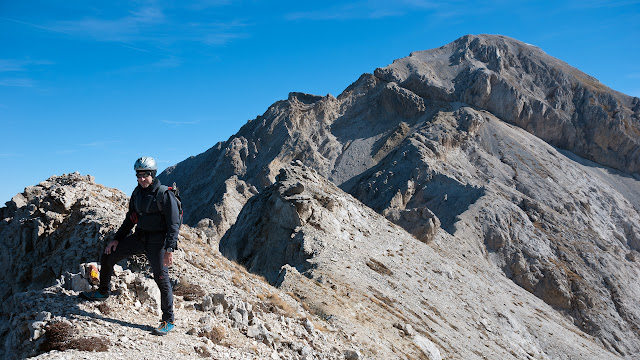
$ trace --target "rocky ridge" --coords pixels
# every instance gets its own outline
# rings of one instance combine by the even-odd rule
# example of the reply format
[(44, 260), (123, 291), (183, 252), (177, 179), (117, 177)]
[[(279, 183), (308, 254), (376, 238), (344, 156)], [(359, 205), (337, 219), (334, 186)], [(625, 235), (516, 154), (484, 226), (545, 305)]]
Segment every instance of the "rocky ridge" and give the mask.
[[(640, 310), (635, 301), (640, 291), (632, 281), (638, 274), (639, 205), (639, 100), (610, 90), (585, 74), (527, 44), (501, 36), (466, 36), (441, 48), (415, 53), (371, 74), (365, 74), (337, 97), (291, 93), (287, 100), (274, 103), (263, 115), (247, 123), (236, 135), (201, 154), (181, 162), (160, 175), (165, 181), (197, 185), (193, 190), (184, 190), (185, 202), (194, 208), (185, 219), (217, 240), (234, 224), (245, 201), (274, 182), (281, 167), (293, 160), (299, 160), (420, 240), (438, 247), (444, 256), (462, 261), (461, 254), (472, 254), (474, 262), (489, 258), (510, 280), (547, 302), (585, 332), (595, 336), (612, 352), (629, 357), (640, 352)], [(442, 231), (454, 236), (453, 241), (438, 243)]]
[[(144, 261), (137, 257), (121, 263), (124, 268), (117, 266), (112, 287), (113, 296), (101, 304), (78, 300), (78, 293), (91, 288), (88, 267), (104, 246), (102, 240), (109, 237), (121, 222), (126, 210), (126, 197), (122, 192), (95, 184), (93, 178), (75, 173), (52, 177), (38, 185), (28, 188), (2, 208), (3, 219), (0, 234), (4, 245), (3, 264), (8, 264), (10, 255), (21, 261), (15, 269), (5, 268), (0, 276), (3, 292), (0, 328), (0, 359), (17, 359), (31, 357), (38, 359), (151, 359), (165, 356), (182, 359), (218, 358), (235, 359), (331, 359), (358, 358), (358, 344), (345, 339), (337, 329), (333, 329), (322, 319), (305, 309), (304, 303), (271, 286), (259, 277), (248, 273), (243, 268), (221, 256), (202, 231), (185, 226), (180, 231), (180, 249), (176, 251), (175, 265), (169, 270), (175, 293), (176, 331), (164, 338), (151, 335), (150, 330), (157, 325), (160, 317), (159, 292)], [(41, 269), (37, 284), (28, 276)], [(29, 247), (23, 246), (24, 241), (29, 241)], [(34, 222), (45, 230), (39, 231)]]

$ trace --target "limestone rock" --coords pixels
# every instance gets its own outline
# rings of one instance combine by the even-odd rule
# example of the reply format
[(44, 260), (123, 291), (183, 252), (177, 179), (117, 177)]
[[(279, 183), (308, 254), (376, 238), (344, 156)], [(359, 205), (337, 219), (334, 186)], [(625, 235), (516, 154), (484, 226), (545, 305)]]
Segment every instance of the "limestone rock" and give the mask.
[[(471, 358), (480, 346), (464, 346), (488, 342), (500, 345), (482, 350), (484, 356), (491, 358), (525, 357), (530, 348), (538, 348), (540, 357), (575, 356), (589, 355), (616, 358), (613, 354), (579, 335), (566, 329), (575, 327), (528, 291), (516, 286), (498, 270), (477, 265), (471, 270), (458, 265), (456, 259), (448, 259), (437, 254), (432, 248), (386, 220), (307, 166), (295, 161), (291, 166), (283, 168), (274, 184), (249, 200), (235, 223), (220, 241), (220, 250), (227, 257), (298, 297), (332, 325), (352, 335), (355, 341), (381, 358), (425, 357), (435, 359), (446, 357)], [(496, 310), (514, 312), (527, 330), (517, 336), (521, 344), (515, 347), (505, 341), (504, 334), (511, 332), (511, 325), (501, 322)], [(454, 237), (441, 229), (436, 235), (435, 244), (454, 242)], [(540, 342), (547, 332), (563, 332), (562, 340)], [(527, 316), (539, 306), (544, 308), (545, 318)], [(403, 323), (399, 332), (393, 325)], [(302, 192), (289, 190), (304, 188)], [(333, 205), (328, 209), (329, 198)]]
[(161, 314), (160, 307), (160, 301), (161, 297), (159, 288), (158, 288), (153, 279), (138, 277), (135, 280), (135, 289), (137, 297), (142, 305), (146, 306), (154, 312), (159, 315)]
[[(122, 192), (95, 184), (92, 177), (75, 173), (59, 176), (54, 176), (38, 185), (26, 188), (24, 193), (15, 196), (9, 206), (1, 209), (0, 236), (3, 241), (0, 251), (0, 299), (5, 300), (13, 294), (30, 289), (37, 289), (53, 284), (66, 272), (76, 273), (77, 264), (99, 260), (103, 241), (113, 234), (123, 219), (128, 199)], [(81, 282), (87, 282), (81, 277), (75, 280), (77, 289), (87, 289)]]
[(422, 336), (418, 335), (415, 339), (415, 343), (426, 355), (427, 359), (432, 360), (442, 360), (441, 354), (436, 345), (428, 339)]
[(410, 56), (396, 61), (387, 67), (376, 70), (375, 75), (383, 80), (396, 83), (421, 97), (449, 102), (459, 101), (490, 112), (503, 120), (521, 127), (549, 143), (605, 165), (631, 173), (640, 173), (640, 156), (638, 131), (640, 127), (639, 99), (615, 92), (588, 75), (545, 53), (537, 47), (503, 36), (481, 35), (467, 35), (445, 46), (433, 50), (413, 52)]

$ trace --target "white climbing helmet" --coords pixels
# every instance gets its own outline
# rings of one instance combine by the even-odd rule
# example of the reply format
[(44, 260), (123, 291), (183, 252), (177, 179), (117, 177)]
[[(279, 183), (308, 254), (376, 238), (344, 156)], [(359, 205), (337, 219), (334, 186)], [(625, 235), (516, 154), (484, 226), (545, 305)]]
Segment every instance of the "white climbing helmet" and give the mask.
[(157, 169), (157, 165), (155, 160), (151, 157), (144, 156), (138, 159), (137, 159), (134, 165), (134, 170), (137, 171), (156, 171)]

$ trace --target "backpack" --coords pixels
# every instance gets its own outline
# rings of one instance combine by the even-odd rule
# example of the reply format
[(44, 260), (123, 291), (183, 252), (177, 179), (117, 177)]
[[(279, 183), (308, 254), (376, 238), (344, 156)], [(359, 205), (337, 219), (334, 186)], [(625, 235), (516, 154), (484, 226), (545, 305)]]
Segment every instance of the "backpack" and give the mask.
[(175, 182), (170, 186), (160, 185), (159, 189), (156, 196), (157, 204), (160, 211), (162, 212), (162, 203), (164, 195), (166, 191), (172, 191), (176, 199), (177, 204), (179, 213), (180, 225), (182, 225), (183, 221), (183, 211), (181, 199), (179, 194), (179, 190)]

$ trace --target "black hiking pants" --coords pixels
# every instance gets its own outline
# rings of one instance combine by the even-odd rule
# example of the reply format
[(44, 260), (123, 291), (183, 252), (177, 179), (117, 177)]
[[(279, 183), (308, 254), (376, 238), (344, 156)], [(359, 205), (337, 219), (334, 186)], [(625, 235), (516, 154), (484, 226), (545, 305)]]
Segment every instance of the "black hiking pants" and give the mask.
[(109, 290), (111, 277), (113, 273), (113, 266), (118, 262), (133, 255), (145, 254), (152, 269), (154, 279), (160, 291), (161, 299), (162, 321), (174, 322), (173, 303), (173, 295), (168, 273), (168, 267), (162, 265), (165, 253), (164, 244), (165, 233), (147, 233), (137, 232), (126, 237), (118, 243), (117, 248), (108, 255), (103, 253), (101, 258), (100, 285), (101, 290)]

